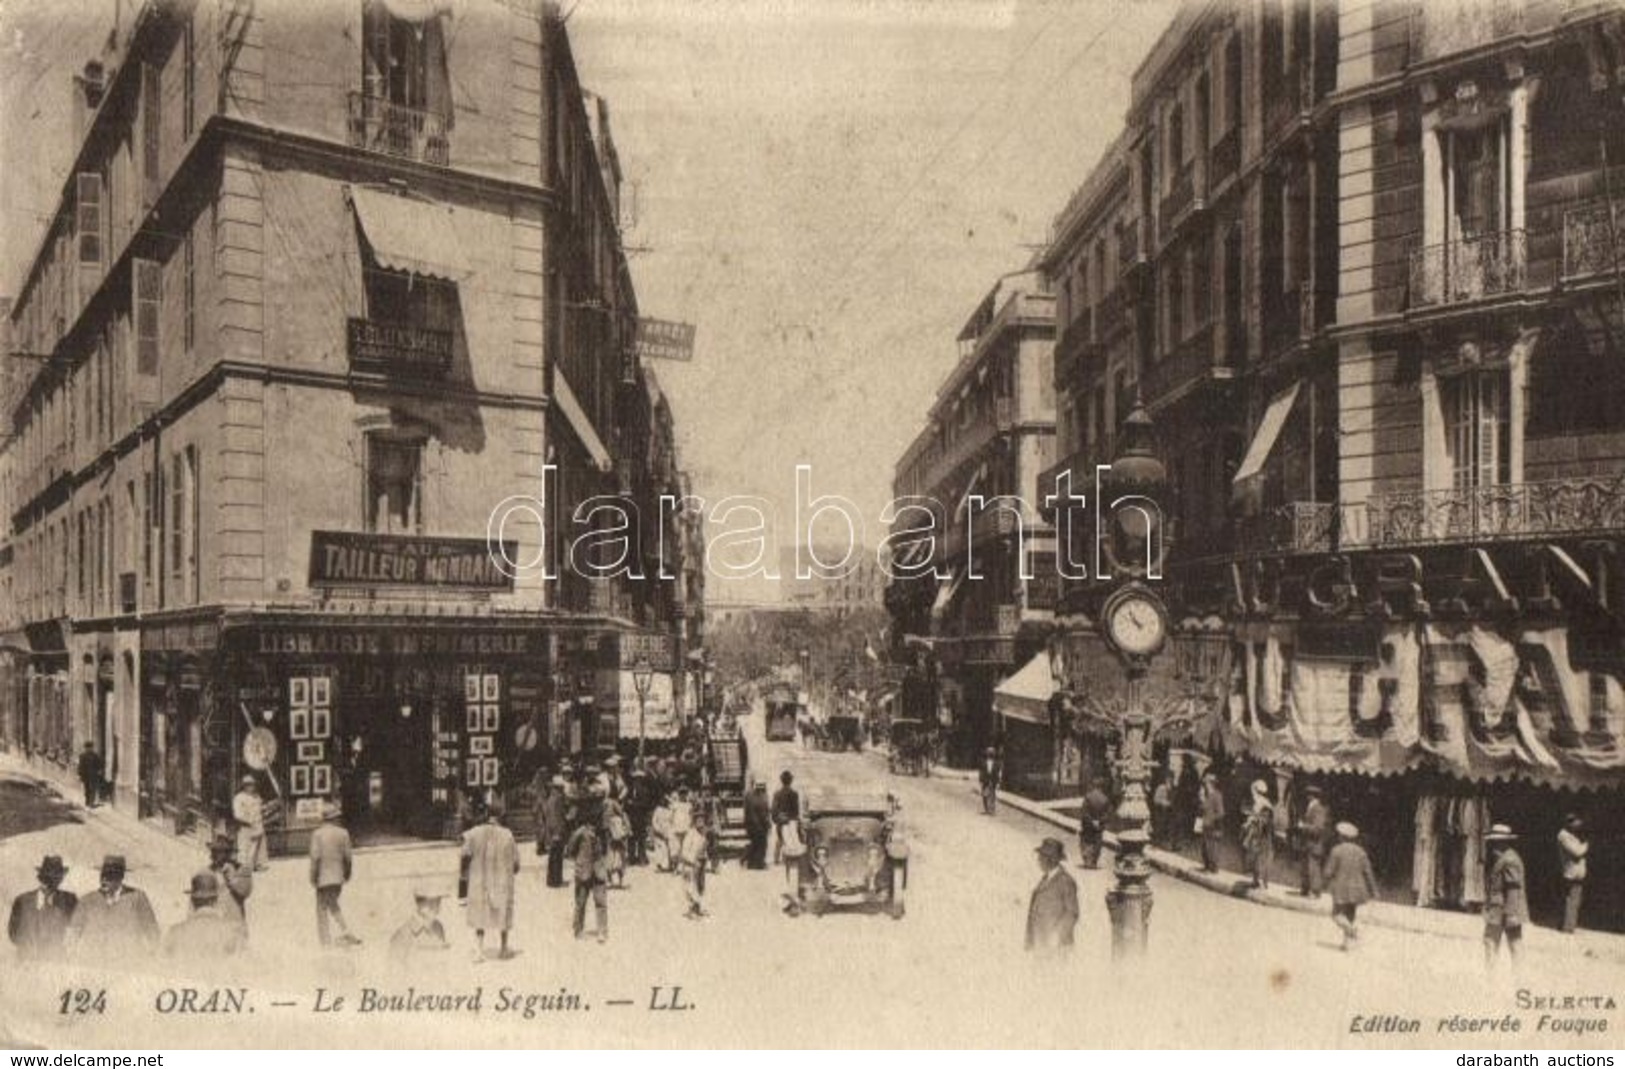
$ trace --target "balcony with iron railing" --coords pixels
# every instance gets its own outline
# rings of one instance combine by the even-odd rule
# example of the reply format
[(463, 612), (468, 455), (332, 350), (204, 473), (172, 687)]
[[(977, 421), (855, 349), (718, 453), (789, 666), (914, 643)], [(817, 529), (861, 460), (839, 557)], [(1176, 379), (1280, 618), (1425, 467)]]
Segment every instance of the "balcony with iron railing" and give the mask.
[(349, 92), (349, 142), (350, 146), (439, 166), (449, 166), (449, 123), (444, 115), (402, 105), (362, 92)]
[(420, 377), (443, 377), (452, 365), (454, 335), (452, 331), (397, 323), (386, 320), (350, 317), (347, 321), (347, 347), (352, 370)]
[(1221, 358), (1216, 359), (1213, 342), (1213, 324), (1208, 322), (1189, 335), (1173, 350), (1146, 370), (1142, 384), (1143, 398), (1149, 405), (1198, 380), (1205, 378), (1217, 367), (1223, 366)]
[(1414, 10), (1412, 27), (1413, 55), (1423, 62), (1458, 54), (1491, 45), (1505, 38), (1522, 33), (1525, 27), (1525, 0), (1458, 0), (1448, 4), (1418, 4)]
[(1563, 260), (1562, 275), (1565, 281), (1578, 280), (1599, 275), (1613, 275), (1625, 268), (1625, 204), (1618, 202), (1594, 201), (1567, 210), (1563, 217)]
[(1238, 546), (1243, 553), (1265, 555), (1328, 552), (1336, 548), (1338, 507), (1335, 503), (1293, 501), (1238, 520)]
[(1400, 491), (1376, 494), (1368, 499), (1365, 541), (1376, 547), (1437, 543), (1512, 540), (1625, 531), (1625, 473), (1457, 489)]
[(1527, 286), (1527, 248), (1525, 230), (1515, 229), (1488, 233), (1413, 250), (1410, 260), (1410, 308), (1415, 309), (1446, 306), (1521, 293)]

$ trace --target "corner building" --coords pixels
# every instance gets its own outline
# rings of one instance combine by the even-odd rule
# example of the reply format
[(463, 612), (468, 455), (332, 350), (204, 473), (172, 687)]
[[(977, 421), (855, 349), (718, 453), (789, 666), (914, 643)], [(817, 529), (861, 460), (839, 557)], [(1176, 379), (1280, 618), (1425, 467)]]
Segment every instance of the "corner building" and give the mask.
[(668, 679), (677, 669), (672, 593), (656, 580), (545, 581), (537, 569), (506, 575), (487, 554), (487, 520), (504, 498), (543, 498), (543, 464), (560, 469), (551, 509), (512, 514), (500, 533), (513, 560), (534, 561), (545, 546), (557, 572), (572, 528), (559, 499), (631, 485), (651, 431), (633, 418), (646, 386), (629, 348), (636, 307), (616, 225), (619, 175), (603, 103), (581, 93), (558, 14), (538, 3), (372, 1), (311, 5), (176, 1), (141, 5), (74, 82), (81, 137), (61, 202), (10, 314), (13, 346), (41, 358), (12, 410), (11, 576), (29, 656), (20, 727), (9, 742), (64, 777), (86, 741), (104, 755), (115, 802), (182, 832), (204, 833), (227, 817), (239, 776), (252, 772), (272, 805), (272, 849), (298, 850), (326, 799), (340, 800), (361, 837), (445, 835), (473, 796), (518, 792), (540, 766), (619, 742), (618, 724), (595, 715), (595, 693), (645, 651)]

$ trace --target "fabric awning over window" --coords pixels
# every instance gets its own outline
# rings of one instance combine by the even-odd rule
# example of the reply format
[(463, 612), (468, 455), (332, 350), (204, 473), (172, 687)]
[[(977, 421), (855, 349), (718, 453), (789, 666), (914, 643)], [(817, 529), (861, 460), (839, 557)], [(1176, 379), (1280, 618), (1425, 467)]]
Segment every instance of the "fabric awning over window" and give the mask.
[(380, 266), (387, 269), (458, 282), (473, 273), (466, 254), (464, 230), (458, 227), (456, 209), (362, 188), (351, 187), (349, 196), (365, 236)]
[(601, 472), (609, 472), (613, 466), (612, 458), (561, 371), (555, 369), (553, 380), (553, 399), (570, 424), (572, 429), (589, 453), (594, 463)]
[(1272, 398), (1233, 480), (1237, 484), (1260, 473), (1282, 431), (1300, 390), (1301, 382), (1296, 382)]
[(966, 576), (966, 570), (962, 568), (956, 568), (949, 579), (941, 584), (932, 610), (933, 616), (939, 616), (945, 612), (952, 603), (958, 592)]
[(995, 688), (993, 696), (993, 709), (1001, 716), (1047, 726), (1050, 722), (1049, 701), (1055, 691), (1055, 685), (1049, 662), (1049, 655), (1047, 650), (1034, 656), (1016, 673)]

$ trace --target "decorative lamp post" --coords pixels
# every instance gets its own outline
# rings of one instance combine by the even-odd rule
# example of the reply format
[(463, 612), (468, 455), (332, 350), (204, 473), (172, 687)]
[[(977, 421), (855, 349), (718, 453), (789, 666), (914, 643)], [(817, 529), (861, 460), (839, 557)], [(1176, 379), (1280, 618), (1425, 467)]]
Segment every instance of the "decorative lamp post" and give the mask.
[(639, 729), (637, 754), (639, 758), (644, 757), (646, 734), (646, 712), (647, 700), (652, 687), (653, 671), (647, 655), (640, 655), (633, 669), (633, 677), (639, 705)]
[[(1122, 451), (1112, 464), (1097, 508), (1110, 509), (1111, 520), (1101, 548), (1111, 570), (1102, 577), (1127, 579), (1105, 598), (1094, 621), (1060, 621), (1050, 647), (1051, 668), (1061, 700), (1060, 717), (1070, 718), (1074, 729), (1090, 723), (1116, 732), (1119, 742), (1117, 769), (1121, 795), (1116, 815), (1118, 851), (1114, 865), (1115, 884), (1105, 897), (1113, 929), (1114, 957), (1138, 956), (1145, 951), (1153, 895), (1148, 881), (1152, 870), (1145, 854), (1150, 839), (1147, 788), (1152, 773), (1152, 742), (1160, 733), (1189, 723), (1195, 716), (1184, 696), (1147, 698), (1143, 686), (1151, 664), (1166, 644), (1169, 627), (1167, 607), (1150, 582), (1160, 579), (1165, 549), (1161, 499), (1166, 490), (1166, 470), (1154, 451), (1151, 420), (1138, 401), (1123, 425)], [(1083, 630), (1096, 632), (1124, 665), (1127, 683), (1120, 695), (1091, 694), (1081, 673), (1072, 673), (1060, 638), (1065, 632)]]

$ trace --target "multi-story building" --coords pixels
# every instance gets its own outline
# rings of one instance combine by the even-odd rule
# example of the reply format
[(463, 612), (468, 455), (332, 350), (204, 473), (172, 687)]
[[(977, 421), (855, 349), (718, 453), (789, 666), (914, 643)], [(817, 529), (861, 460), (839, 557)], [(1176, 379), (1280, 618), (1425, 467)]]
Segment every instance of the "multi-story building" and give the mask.
[[(630, 687), (630, 667), (645, 655), (668, 683), (679, 667), (670, 582), (585, 576), (570, 552), (577, 502), (623, 488), (670, 429), (643, 422), (644, 372), (627, 356), (636, 306), (616, 224), (619, 174), (604, 105), (580, 90), (560, 16), (540, 4), (484, 2), (447, 7), (366, 0), (301, 9), (176, 1), (143, 4), (75, 81), (81, 135), (60, 202), (11, 309), (12, 347), (44, 358), (9, 412), (11, 583), (29, 653), (25, 714), (13, 738), (45, 768), (64, 770), (87, 741), (104, 755), (116, 803), (188, 830), (218, 821), (245, 772), (274, 800), (273, 844), (294, 850), (327, 799), (340, 799), (357, 831), (439, 835), (466, 796), (514, 789), (563, 751), (615, 742), (618, 725), (600, 697)], [(542, 500), (489, 531), (500, 502)], [(494, 533), (511, 561), (551, 567), (502, 568), (487, 546)]]
[[(848, 566), (835, 574), (823, 575), (803, 559), (806, 552), (795, 547), (782, 547), (779, 554), (779, 581), (783, 602), (790, 607), (842, 613), (881, 607), (886, 579), (872, 548), (853, 546)], [(811, 549), (819, 562), (841, 561), (848, 547), (831, 545), (816, 545)]]
[[(1619, 792), (1625, 789), (1625, 651), (1616, 614), (1625, 420), (1615, 399), (1625, 382), (1616, 366), (1625, 330), (1621, 213), (1611, 172), (1625, 156), (1625, 14), (1617, 4), (1506, 0), (1458, 5), (1281, 3), (1188, 4), (1137, 72), (1125, 130), (1060, 216), (1044, 264), (1061, 295), (1057, 368), (1062, 464), (1080, 484), (1115, 452), (1114, 431), (1137, 396), (1152, 417), (1169, 477), (1167, 596), (1177, 628), (1145, 691), (1208, 715), (1183, 742), (1220, 765), (1241, 797), (1261, 777), (1294, 813), (1310, 783), (1325, 789), (1334, 812), (1365, 828), (1386, 894), (1469, 909), (1483, 902), (1480, 831), (1491, 820), (1513, 824), (1531, 843), (1550, 843), (1567, 810), (1581, 809), (1597, 835), (1619, 834)], [(1071, 691), (1122, 675), (1084, 624), (1059, 639)], [(1535, 847), (1528, 855), (1537, 918), (1556, 908), (1555, 852)], [(1112, 585), (1095, 577), (1060, 582), (1062, 605), (1087, 615)], [(1587, 924), (1625, 915), (1613, 893), (1587, 907)], [(1100, 745), (1084, 776), (1105, 775)]]
[(904, 647), (909, 636), (928, 640), (935, 662), (925, 669), (937, 678), (940, 720), (948, 729), (949, 760), (966, 765), (999, 735), (993, 711), (994, 688), (1042, 644), (1052, 607), (1054, 534), (1038, 510), (1043, 497), (1038, 476), (1054, 462), (1055, 408), (1053, 366), (1055, 300), (1044, 278), (1034, 269), (1002, 277), (985, 295), (958, 335), (959, 359), (940, 385), (925, 426), (896, 464), (893, 491), (897, 501), (922, 500), (933, 510), (940, 535), (928, 542), (937, 576), (895, 581), (886, 590), (886, 605), (893, 618), (893, 655), (908, 663), (915, 659)]

